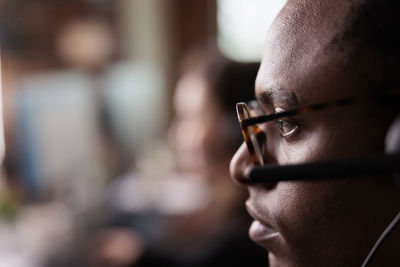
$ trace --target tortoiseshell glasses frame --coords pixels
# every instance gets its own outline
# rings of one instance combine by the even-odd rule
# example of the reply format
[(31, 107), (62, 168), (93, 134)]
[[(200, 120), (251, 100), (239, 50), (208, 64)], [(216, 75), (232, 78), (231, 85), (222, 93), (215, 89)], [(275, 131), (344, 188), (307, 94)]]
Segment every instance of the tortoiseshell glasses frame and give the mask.
[(333, 107), (340, 107), (349, 105), (359, 100), (359, 98), (351, 97), (343, 98), (333, 101), (314, 104), (281, 112), (265, 115), (259, 115), (263, 113), (259, 107), (256, 101), (251, 101), (247, 103), (241, 102), (236, 104), (236, 108), (238, 119), (240, 123), (242, 134), (253, 162), (256, 165), (264, 165), (263, 149), (262, 144), (265, 143), (265, 135), (261, 129), (256, 125), (263, 123), (277, 120), (282, 118), (294, 116), (311, 112), (321, 111), (322, 110)]

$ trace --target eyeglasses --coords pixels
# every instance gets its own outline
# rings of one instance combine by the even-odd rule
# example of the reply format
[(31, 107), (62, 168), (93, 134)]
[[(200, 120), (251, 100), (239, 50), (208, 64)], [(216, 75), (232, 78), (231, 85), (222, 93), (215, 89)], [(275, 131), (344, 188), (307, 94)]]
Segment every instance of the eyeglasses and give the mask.
[(319, 111), (334, 107), (343, 107), (359, 101), (364, 98), (348, 97), (329, 102), (319, 103), (268, 115), (261, 109), (256, 101), (236, 103), (236, 107), (238, 118), (243, 136), (252, 160), (256, 166), (250, 171), (249, 177), (252, 181), (261, 183), (266, 182), (275, 182), (285, 180), (317, 179), (322, 178), (344, 177), (383, 173), (397, 171), (400, 169), (399, 153), (392, 155), (367, 156), (368, 157), (320, 162), (282, 166), (270, 165), (263, 166), (265, 163), (263, 153), (266, 143), (266, 135), (257, 124), (264, 123), (302, 114)]
[(315, 104), (268, 115), (265, 114), (265, 113), (255, 100), (247, 103), (241, 102), (236, 104), (237, 113), (243, 136), (252, 159), (255, 165), (264, 165), (264, 160), (262, 152), (263, 150), (263, 144), (265, 144), (265, 135), (261, 129), (259, 128), (257, 124), (265, 123), (270, 121), (274, 121), (279, 119), (298, 115), (322, 110), (333, 107), (339, 107), (348, 105), (353, 103), (358, 99), (354, 98), (343, 98), (335, 101)]

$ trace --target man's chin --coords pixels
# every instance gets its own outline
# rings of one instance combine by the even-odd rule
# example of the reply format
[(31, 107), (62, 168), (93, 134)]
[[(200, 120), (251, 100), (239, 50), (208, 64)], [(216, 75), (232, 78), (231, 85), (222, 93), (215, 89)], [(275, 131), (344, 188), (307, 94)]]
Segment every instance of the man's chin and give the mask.
[(272, 267), (277, 267), (282, 266), (284, 265), (279, 265), (279, 263), (277, 262), (279, 262), (276, 258), (274, 254), (270, 253), (268, 253), (268, 258), (269, 266)]
[(275, 254), (271, 253), (268, 253), (268, 257), (269, 267), (289, 267), (294, 266), (290, 264), (286, 262), (285, 262), (281, 259), (277, 258)]

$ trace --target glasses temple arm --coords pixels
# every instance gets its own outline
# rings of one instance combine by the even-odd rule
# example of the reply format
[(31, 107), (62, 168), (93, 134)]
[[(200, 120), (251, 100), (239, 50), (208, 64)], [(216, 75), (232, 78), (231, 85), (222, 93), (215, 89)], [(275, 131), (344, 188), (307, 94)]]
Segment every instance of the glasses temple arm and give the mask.
[(356, 100), (356, 98), (348, 97), (349, 98), (344, 98), (331, 102), (320, 103), (298, 108), (285, 111), (277, 113), (261, 116), (256, 117), (242, 120), (241, 123), (242, 127), (244, 127), (265, 122), (274, 120), (285, 117), (294, 116), (304, 113), (323, 110), (330, 107), (335, 106), (345, 106), (354, 103)]
[(242, 120), (241, 123), (242, 127), (244, 127), (262, 123), (274, 120), (285, 117), (297, 115), (299, 114), (300, 109), (293, 109), (295, 110), (290, 110), (278, 113), (267, 115), (251, 118)]

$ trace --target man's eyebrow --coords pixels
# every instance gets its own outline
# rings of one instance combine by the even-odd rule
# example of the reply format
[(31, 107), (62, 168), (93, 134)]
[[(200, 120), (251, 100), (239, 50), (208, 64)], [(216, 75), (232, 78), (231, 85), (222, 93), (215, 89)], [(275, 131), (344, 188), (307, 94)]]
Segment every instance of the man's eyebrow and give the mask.
[(259, 96), (259, 101), (266, 105), (278, 106), (287, 107), (291, 107), (291, 108), (300, 106), (299, 105), (299, 101), (297, 96), (293, 91), (283, 90), (285, 89), (271, 88), (266, 89), (268, 90), (263, 90), (261, 94)]

